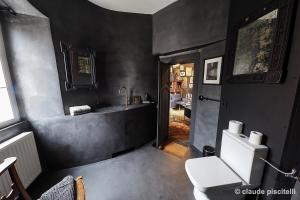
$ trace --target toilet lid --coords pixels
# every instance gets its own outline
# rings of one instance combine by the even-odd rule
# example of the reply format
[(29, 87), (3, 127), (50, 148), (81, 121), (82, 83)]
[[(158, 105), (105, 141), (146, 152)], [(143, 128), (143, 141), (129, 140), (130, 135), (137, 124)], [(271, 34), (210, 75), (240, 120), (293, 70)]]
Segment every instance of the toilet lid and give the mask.
[(237, 175), (219, 158), (215, 156), (205, 157), (193, 159), (186, 160), (185, 166), (187, 173), (191, 181), (195, 187), (201, 191), (205, 191), (209, 189), (224, 189), (242, 185), (243, 183), (242, 179)]

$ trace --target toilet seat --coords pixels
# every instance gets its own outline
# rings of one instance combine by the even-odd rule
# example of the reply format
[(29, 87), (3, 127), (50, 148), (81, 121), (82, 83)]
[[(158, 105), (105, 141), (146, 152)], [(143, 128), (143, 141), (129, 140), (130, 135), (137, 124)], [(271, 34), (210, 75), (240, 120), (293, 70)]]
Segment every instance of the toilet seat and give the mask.
[(195, 188), (197, 188), (200, 192), (204, 192), (208, 190), (214, 190), (216, 189), (221, 190), (225, 190), (241, 186), (243, 185), (243, 180), (236, 174), (219, 158), (215, 156), (205, 157), (187, 160), (185, 164), (185, 168), (188, 175)]

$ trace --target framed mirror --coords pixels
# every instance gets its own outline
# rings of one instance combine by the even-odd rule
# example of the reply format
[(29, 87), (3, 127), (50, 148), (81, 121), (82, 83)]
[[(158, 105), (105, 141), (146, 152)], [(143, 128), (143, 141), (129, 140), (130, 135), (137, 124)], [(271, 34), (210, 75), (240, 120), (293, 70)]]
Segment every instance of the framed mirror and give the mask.
[(230, 78), (230, 82), (246, 82), (269, 83), (280, 83), (283, 78), (284, 70), (283, 66), (284, 64), (289, 34), (291, 13), (291, 6), (287, 3), (281, 6), (277, 5), (270, 5), (269, 7), (265, 7), (254, 14), (245, 18), (238, 24), (234, 27), (229, 37), (229, 42), (231, 42), (229, 59), (229, 63), (232, 68)]
[(66, 78), (65, 85), (66, 91), (75, 90), (75, 89), (84, 88), (92, 89), (93, 88), (97, 88), (96, 78), (95, 59), (95, 51), (87, 48), (77, 48), (70, 46), (65, 45), (61, 41), (61, 50), (64, 56), (65, 72)]

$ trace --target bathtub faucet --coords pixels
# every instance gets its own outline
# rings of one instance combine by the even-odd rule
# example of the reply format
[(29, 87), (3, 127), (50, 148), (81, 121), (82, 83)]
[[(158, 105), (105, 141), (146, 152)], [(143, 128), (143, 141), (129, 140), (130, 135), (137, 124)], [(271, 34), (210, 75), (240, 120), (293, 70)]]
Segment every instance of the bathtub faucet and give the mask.
[(124, 86), (120, 88), (119, 91), (119, 95), (122, 95), (122, 91), (124, 96), (123, 99), (125, 96), (125, 104), (121, 104), (124, 105), (125, 105), (125, 109), (128, 109), (128, 97), (127, 88)]

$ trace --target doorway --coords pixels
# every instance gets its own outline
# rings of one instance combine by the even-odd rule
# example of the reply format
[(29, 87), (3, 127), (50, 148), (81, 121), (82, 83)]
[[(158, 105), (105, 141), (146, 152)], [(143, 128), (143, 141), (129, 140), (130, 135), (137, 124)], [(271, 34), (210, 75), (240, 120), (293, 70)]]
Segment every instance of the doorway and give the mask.
[(182, 64), (178, 63), (170, 66), (170, 94), (169, 102), (170, 100), (169, 109), (169, 117), (168, 134), (169, 136), (164, 146), (164, 151), (178, 156), (183, 157), (187, 154), (189, 146), (190, 123), (191, 121), (192, 105), (193, 97), (192, 93), (193, 89), (194, 69), (194, 63), (188, 63)]
[(199, 53), (194, 53), (194, 54), (174, 56), (171, 56), (167, 58), (161, 58), (159, 64), (159, 96), (158, 129), (157, 143), (159, 148), (166, 152), (174, 155), (178, 157), (185, 157), (189, 152), (189, 146), (192, 139), (191, 132), (193, 128), (193, 109), (196, 101), (195, 97), (197, 96), (197, 76), (198, 72), (197, 69), (199, 57)]

